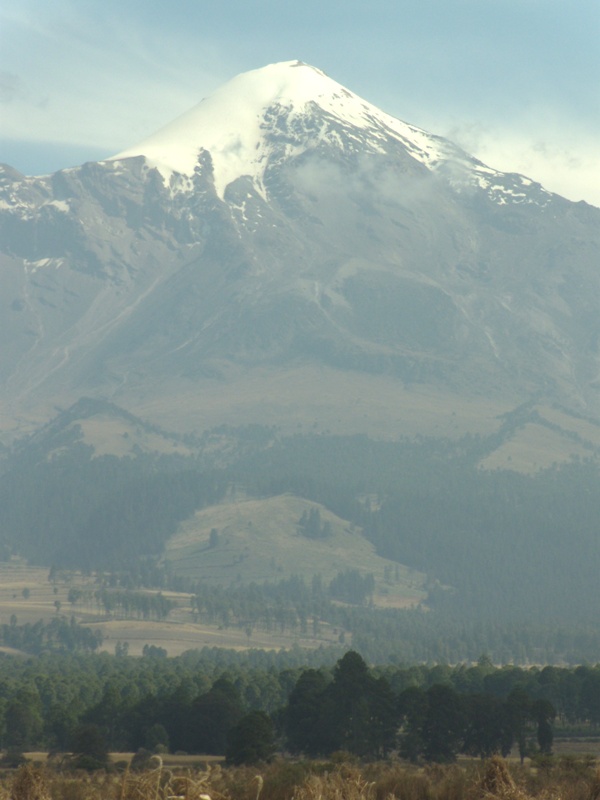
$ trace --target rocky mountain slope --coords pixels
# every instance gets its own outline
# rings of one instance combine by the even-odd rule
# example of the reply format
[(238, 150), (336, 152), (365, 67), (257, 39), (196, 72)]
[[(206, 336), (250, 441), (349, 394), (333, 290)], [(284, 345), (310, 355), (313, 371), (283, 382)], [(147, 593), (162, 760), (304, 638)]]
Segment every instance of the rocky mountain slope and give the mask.
[(547, 192), (531, 179), (488, 168), (446, 140), (392, 118), (304, 63), (286, 62), (241, 75), (160, 132), (109, 160), (38, 177), (26, 177), (7, 166), (0, 171), (1, 381), (5, 430), (25, 432), (84, 395), (107, 399), (173, 430), (201, 430), (219, 422), (344, 423), (347, 429), (365, 430), (371, 407), (382, 422), (399, 419), (407, 406), (413, 433), (463, 407), (471, 409), (460, 429), (465, 430), (533, 398), (600, 418), (600, 210)]

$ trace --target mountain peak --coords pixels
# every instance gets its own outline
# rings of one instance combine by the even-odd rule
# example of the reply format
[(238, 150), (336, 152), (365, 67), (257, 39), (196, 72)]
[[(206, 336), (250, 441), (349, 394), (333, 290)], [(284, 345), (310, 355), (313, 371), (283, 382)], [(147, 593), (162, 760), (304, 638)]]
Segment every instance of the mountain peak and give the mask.
[[(372, 396), (383, 420), (396, 419), (404, 426), (404, 397), (417, 385), (491, 404), (490, 418), (533, 395), (598, 412), (599, 402), (599, 211), (552, 196), (531, 180), (486, 167), (450, 142), (391, 117), (308, 65), (287, 61), (238, 76), (171, 125), (109, 162), (88, 164), (41, 178), (25, 178), (5, 169), (0, 176), (0, 275), (5, 288), (0, 316), (2, 400), (16, 424), (56, 404), (69, 407), (80, 395), (108, 398), (162, 422), (185, 416), (193, 427), (237, 421), (295, 424), (298, 417), (323, 420), (321, 409), (328, 406), (334, 421), (345, 417), (364, 430)], [(446, 415), (447, 401), (424, 402), (423, 420)]]
[[(143, 155), (150, 166), (158, 169), (168, 184), (174, 172), (192, 178), (202, 150), (210, 152), (217, 194), (223, 198), (226, 187), (240, 176), (249, 175), (260, 194), (265, 194), (261, 181), (273, 150), (273, 122), (276, 117), (280, 130), (282, 118), (286, 118), (285, 137), (278, 136), (278, 149), (288, 155), (297, 155), (324, 140), (339, 138), (339, 127), (356, 128), (369, 135), (375, 151), (380, 148), (379, 142), (389, 137), (402, 140), (411, 155), (431, 167), (447, 157), (447, 151), (464, 154), (448, 142), (390, 116), (330, 78), (319, 69), (300, 61), (288, 61), (273, 64), (236, 76), (193, 108), (148, 138), (112, 157), (112, 161)], [(312, 125), (291, 125), (290, 118), (313, 116)], [(338, 134), (333, 134), (323, 115), (330, 121), (335, 121)]]

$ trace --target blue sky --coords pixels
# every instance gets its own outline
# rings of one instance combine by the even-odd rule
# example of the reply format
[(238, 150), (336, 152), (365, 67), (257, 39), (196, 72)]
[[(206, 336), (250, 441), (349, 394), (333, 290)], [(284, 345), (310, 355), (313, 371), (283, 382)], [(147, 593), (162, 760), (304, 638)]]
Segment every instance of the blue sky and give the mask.
[(338, 81), (395, 116), (451, 138), (495, 168), (522, 172), (569, 198), (600, 204), (600, 2), (594, 0), (403, 0), (275, 2), (271, 0), (171, 0), (167, 2), (129, 0), (2, 0), (0, 15), (0, 159), (31, 175), (112, 155), (143, 138), (188, 109), (235, 74), (276, 61), (299, 59), (321, 68)]

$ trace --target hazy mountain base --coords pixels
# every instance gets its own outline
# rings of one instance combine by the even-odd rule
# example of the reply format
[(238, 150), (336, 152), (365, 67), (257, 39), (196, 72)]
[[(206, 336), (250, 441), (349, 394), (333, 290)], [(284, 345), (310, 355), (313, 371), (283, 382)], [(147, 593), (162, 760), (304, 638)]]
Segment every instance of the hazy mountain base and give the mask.
[[(172, 386), (165, 394), (140, 399), (139, 416), (105, 400), (83, 398), (45, 424), (33, 424), (33, 419), (22, 418), (23, 427), (34, 430), (14, 443), (14, 452), (38, 450), (40, 457), (49, 458), (66, 442), (86, 445), (94, 456), (181, 455), (205, 459), (211, 453), (217, 465), (239, 456), (241, 427), (249, 431), (260, 428), (283, 435), (310, 434), (349, 436), (360, 434), (379, 440), (394, 441), (401, 437), (457, 440), (467, 435), (484, 437), (487, 449), (479, 465), (489, 469), (501, 468), (529, 472), (576, 458), (598, 457), (600, 450), (600, 420), (557, 404), (551, 405), (535, 399), (516, 405), (508, 400), (500, 404), (475, 395), (471, 398), (421, 387), (403, 388), (393, 378), (338, 372), (306, 365), (294, 371), (237, 376), (229, 392), (219, 380), (199, 398), (195, 392), (176, 391), (177, 403), (173, 402)], [(3, 429), (0, 436), (1, 455), (8, 459), (13, 432)], [(316, 395), (320, 396), (317, 408), (307, 401)], [(225, 430), (237, 431), (227, 444)], [(239, 405), (236, 397), (244, 396), (244, 403)], [(222, 422), (231, 417), (230, 425)]]
[[(539, 419), (530, 418), (533, 427), (524, 430), (525, 420), (499, 443), (497, 454), (491, 453), (484, 466), (531, 471), (576, 457), (584, 458), (600, 446), (600, 420), (585, 413), (553, 406), (543, 401), (520, 402), (516, 394), (494, 399), (479, 393), (461, 394), (425, 385), (406, 385), (391, 376), (337, 370), (324, 366), (301, 364), (294, 369), (274, 370), (266, 368), (249, 371), (227, 369), (222, 377), (204, 380), (201, 392), (183, 380), (167, 390), (158, 386), (153, 392), (136, 394), (134, 407), (137, 414), (179, 434), (198, 433), (223, 424), (233, 427), (249, 424), (273, 425), (287, 434), (318, 432), (339, 435), (363, 434), (378, 439), (394, 440), (399, 437), (459, 438), (467, 434), (488, 436), (501, 429), (503, 416), (522, 406), (532, 415), (538, 410)], [(136, 391), (130, 384), (127, 391)]]
[[(211, 154), (203, 150), (189, 181), (175, 175), (170, 186), (140, 157), (83, 166), (34, 180), (1, 170), (3, 307), (0, 322), (4, 411), (13, 426), (46, 419), (56, 404), (68, 406), (82, 393), (111, 398), (172, 429), (166, 415), (179, 416), (188, 431), (222, 423), (314, 421), (329, 429), (336, 418), (348, 425), (343, 432), (375, 432), (360, 423), (360, 407), (346, 409), (348, 398), (379, 398), (380, 418), (401, 419), (402, 394), (414, 391), (514, 406), (534, 396), (598, 414), (598, 210), (554, 196), (524, 177), (496, 173), (460, 152), (433, 174), (406, 141), (386, 132), (343, 122), (311, 104), (297, 115), (280, 106), (272, 110), (260, 135), (268, 147), (263, 195), (247, 176), (238, 178), (219, 196)], [(411, 433), (432, 433), (426, 426), (409, 423)], [(329, 132), (315, 140), (316, 129)]]
[[(252, 625), (286, 602), (296, 623), (320, 620), (346, 632), (367, 656), (377, 661), (390, 657), (459, 660), (487, 650), (498, 660), (568, 661), (597, 658), (597, 575), (598, 465), (591, 459), (526, 476), (513, 472), (485, 472), (477, 466), (531, 427), (567, 437), (593, 456), (595, 446), (583, 435), (596, 432), (594, 422), (540, 406), (524, 406), (502, 417), (493, 435), (458, 439), (379, 442), (358, 436), (299, 435), (287, 437), (267, 428), (219, 429), (198, 438), (173, 436), (107, 404), (84, 400), (18, 448), (5, 464), (0, 486), (4, 553), (16, 552), (42, 563), (113, 572), (115, 588), (160, 587), (201, 595), (208, 583), (228, 585), (218, 602), (233, 626), (245, 631), (250, 620), (234, 609), (249, 607), (245, 584), (269, 577), (271, 587), (256, 590), (261, 598)], [(325, 568), (324, 586), (337, 573), (355, 568), (361, 580), (373, 574), (376, 602), (390, 607), (423, 600), (432, 612), (377, 611), (357, 606), (325, 606), (310, 585), (314, 573)], [(185, 560), (166, 571), (158, 564), (165, 551), (172, 554), (179, 524), (191, 525), (196, 513), (203, 522), (197, 576)], [(219, 537), (243, 505), (231, 506), (233, 486), (255, 511), (235, 523), (245, 536), (227, 552), (228, 568), (211, 578), (229, 534)], [(128, 458), (98, 454), (85, 438), (97, 434), (109, 418), (113, 442), (131, 445)], [(311, 540), (299, 530), (302, 514), (316, 509), (331, 526), (332, 542)], [(260, 550), (260, 533), (278, 502), (288, 511), (278, 519), (284, 533), (275, 551), (276, 525)], [(356, 531), (344, 542), (349, 545), (337, 558), (332, 544), (346, 529)], [(302, 561), (286, 553), (285, 539), (302, 545)], [(305, 580), (295, 584), (279, 580), (300, 573)], [(427, 575), (426, 585), (415, 580), (419, 571)], [(377, 551), (363, 563), (369, 546)], [(372, 544), (361, 542), (361, 529)], [(322, 561), (328, 547), (332, 560)], [(211, 529), (217, 537), (210, 548)]]

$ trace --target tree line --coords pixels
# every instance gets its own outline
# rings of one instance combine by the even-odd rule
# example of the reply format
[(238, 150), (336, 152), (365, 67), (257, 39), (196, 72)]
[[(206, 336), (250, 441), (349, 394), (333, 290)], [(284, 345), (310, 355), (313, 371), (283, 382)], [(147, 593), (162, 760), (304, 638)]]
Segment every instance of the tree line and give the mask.
[(93, 653), (101, 646), (103, 639), (101, 632), (79, 625), (72, 617), (69, 622), (63, 617), (56, 617), (47, 622), (40, 620), (34, 623), (18, 624), (17, 616), (13, 614), (8, 625), (4, 624), (0, 626), (0, 640), (5, 646), (31, 654), (36, 655), (44, 653)]
[(46, 656), (28, 660), (0, 657), (0, 747), (73, 751), (83, 728), (112, 751), (163, 750), (221, 754), (227, 752), (233, 735), (240, 748), (255, 748), (258, 743), (246, 740), (252, 728), (245, 720), (250, 713), (260, 729), (273, 731), (269, 746), (308, 756), (327, 755), (342, 749), (367, 758), (381, 758), (393, 751), (412, 761), (448, 761), (463, 753), (483, 757), (517, 748), (521, 755), (550, 751), (555, 728), (566, 734), (597, 734), (600, 729), (600, 667), (525, 669), (512, 666), (495, 668), (486, 657), (472, 665), (402, 666), (368, 667), (360, 654), (351, 650), (328, 666), (298, 667), (298, 653), (236, 655), (228, 651), (204, 650), (168, 660), (160, 648), (147, 648), (144, 658), (130, 658), (122, 648), (119, 656), (98, 655)]
[(134, 618), (148, 620), (164, 620), (177, 605), (174, 601), (164, 596), (161, 592), (155, 593), (103, 588), (96, 590), (77, 587), (73, 587), (69, 590), (67, 599), (73, 608), (80, 605), (102, 611), (107, 615), (130, 619)]
[(384, 676), (374, 677), (359, 654), (350, 651), (337, 664), (330, 682), (317, 670), (304, 671), (295, 686), (282, 715), (288, 746), (292, 752), (313, 757), (329, 755), (337, 750), (345, 750), (359, 756), (373, 759), (384, 758), (394, 750), (409, 761), (452, 762), (461, 753), (484, 758), (497, 754), (508, 756), (516, 742), (522, 759), (536, 749), (545, 754), (551, 753), (556, 712), (549, 700), (542, 698), (532, 699), (524, 688), (515, 688), (505, 700), (488, 693), (461, 694), (451, 684), (435, 683), (426, 689), (412, 685), (396, 695)]

